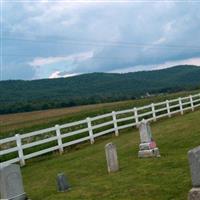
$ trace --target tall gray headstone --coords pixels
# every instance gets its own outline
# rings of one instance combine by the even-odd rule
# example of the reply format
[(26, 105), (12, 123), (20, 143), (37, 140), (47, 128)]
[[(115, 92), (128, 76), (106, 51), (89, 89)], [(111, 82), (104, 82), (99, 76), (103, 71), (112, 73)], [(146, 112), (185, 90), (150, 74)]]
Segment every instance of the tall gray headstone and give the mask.
[(190, 166), (190, 170), (191, 174), (192, 182), (193, 187), (200, 187), (200, 146), (197, 147), (193, 149), (188, 152), (188, 157)]
[(192, 180), (192, 184), (193, 188), (190, 191), (188, 197), (189, 200), (200, 200), (200, 146), (197, 147), (189, 151), (188, 152), (188, 157), (190, 168), (191, 176)]
[(115, 172), (119, 170), (119, 166), (117, 152), (116, 147), (113, 143), (109, 143), (105, 145), (105, 151), (107, 163), (107, 168), (109, 173), (111, 172)]
[(63, 192), (69, 190), (70, 188), (69, 182), (68, 181), (65, 175), (63, 174), (65, 173), (59, 173), (57, 176), (57, 187), (59, 192)]
[(142, 143), (146, 143), (151, 142), (152, 138), (152, 136), (151, 129), (149, 124), (146, 120), (142, 120), (142, 121), (139, 125), (140, 138), (141, 142)]
[(2, 167), (0, 169), (0, 183), (1, 199), (16, 200), (23, 200), (27, 199), (26, 195), (24, 191), (23, 183), (20, 168), (20, 166), (16, 164), (13, 164), (8, 166)]
[(140, 138), (141, 142), (139, 146), (139, 150), (140, 149), (138, 153), (138, 157), (142, 158), (147, 157), (160, 157), (159, 149), (156, 146), (156, 144), (152, 137), (152, 134), (151, 129), (149, 124), (146, 120), (142, 120), (142, 121), (139, 125)]

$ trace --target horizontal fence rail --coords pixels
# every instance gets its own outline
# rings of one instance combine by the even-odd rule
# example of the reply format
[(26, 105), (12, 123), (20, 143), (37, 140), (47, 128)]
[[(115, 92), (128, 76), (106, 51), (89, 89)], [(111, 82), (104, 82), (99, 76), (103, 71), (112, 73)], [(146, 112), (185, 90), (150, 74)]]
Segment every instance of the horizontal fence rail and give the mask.
[(146, 119), (148, 121), (155, 121), (160, 118), (168, 116), (169, 118), (174, 114), (180, 113), (184, 115), (184, 111), (190, 110), (194, 111), (195, 108), (200, 106), (200, 93), (195, 95), (191, 95), (186, 97), (169, 100), (140, 107), (136, 107), (131, 109), (116, 111), (102, 115), (97, 116), (74, 122), (64, 124), (28, 133), (24, 134), (16, 134), (15, 136), (3, 139), (0, 140), (1, 150), (0, 154), (1, 158), (1, 165), (5, 166), (19, 161), (21, 166), (25, 165), (25, 160), (35, 157), (57, 150), (61, 155), (63, 152), (65, 147), (68, 147), (80, 143), (84, 141), (90, 141), (91, 145), (95, 142), (95, 138), (109, 133), (113, 133), (117, 136), (119, 135), (119, 131), (123, 129), (133, 127), (138, 125), (142, 119)]

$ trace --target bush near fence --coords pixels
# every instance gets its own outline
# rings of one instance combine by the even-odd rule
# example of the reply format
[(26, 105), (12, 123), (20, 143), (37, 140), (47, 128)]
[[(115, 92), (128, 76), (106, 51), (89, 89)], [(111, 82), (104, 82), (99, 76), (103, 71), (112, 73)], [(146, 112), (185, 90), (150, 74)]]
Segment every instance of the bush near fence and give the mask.
[(114, 111), (106, 114), (93, 117), (78, 121), (55, 126), (37, 131), (32, 132), (24, 134), (17, 134), (13, 137), (6, 138), (0, 140), (1, 148), (1, 153), (0, 151), (2, 165), (8, 165), (12, 163), (19, 162), (22, 166), (25, 165), (25, 160), (45, 154), (54, 151), (58, 150), (61, 155), (65, 148), (72, 146), (76, 144), (88, 141), (93, 144), (96, 138), (103, 135), (113, 133), (118, 136), (120, 130), (132, 127), (137, 126), (139, 122), (143, 119), (150, 121), (155, 121), (160, 118), (168, 116), (169, 117), (180, 112), (182, 114), (188, 110), (194, 110), (195, 108), (200, 106), (200, 94), (198, 94), (180, 98), (165, 101), (157, 103), (153, 103), (142, 107), (137, 107), (130, 109), (118, 111)]

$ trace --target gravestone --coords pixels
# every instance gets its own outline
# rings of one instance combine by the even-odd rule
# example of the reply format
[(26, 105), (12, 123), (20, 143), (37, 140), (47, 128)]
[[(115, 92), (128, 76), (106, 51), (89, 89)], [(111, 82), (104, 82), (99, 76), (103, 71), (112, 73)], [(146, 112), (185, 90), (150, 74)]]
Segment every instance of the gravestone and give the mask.
[(115, 172), (119, 170), (118, 158), (117, 153), (116, 147), (113, 143), (109, 143), (105, 145), (105, 151), (107, 163), (107, 168), (109, 173), (111, 172)]
[(142, 120), (142, 121), (139, 126), (140, 136), (141, 143), (146, 143), (151, 142), (152, 138), (152, 135), (149, 123), (145, 120)]
[(192, 183), (193, 187), (200, 187), (200, 146), (197, 147), (193, 149), (188, 152), (188, 157), (190, 166), (190, 170), (192, 179)]
[(26, 195), (24, 191), (23, 183), (20, 168), (20, 166), (16, 164), (11, 164), (11, 165), (3, 167), (0, 168), (0, 183), (1, 199), (16, 200), (25, 200), (27, 199)]
[(57, 187), (59, 192), (63, 192), (69, 190), (70, 188), (69, 182), (68, 181), (66, 177), (63, 173), (59, 173), (57, 176)]
[(189, 200), (200, 200), (200, 146), (197, 147), (189, 151), (188, 152), (188, 157), (190, 168), (191, 176), (192, 180), (192, 184), (193, 188), (190, 191), (188, 197)]
[(155, 142), (152, 137), (152, 134), (151, 129), (149, 124), (146, 120), (142, 120), (142, 121), (139, 125), (140, 138), (141, 142), (139, 146), (139, 150), (140, 149), (138, 153), (138, 157), (142, 158), (145, 157), (160, 157), (159, 149), (157, 147)]

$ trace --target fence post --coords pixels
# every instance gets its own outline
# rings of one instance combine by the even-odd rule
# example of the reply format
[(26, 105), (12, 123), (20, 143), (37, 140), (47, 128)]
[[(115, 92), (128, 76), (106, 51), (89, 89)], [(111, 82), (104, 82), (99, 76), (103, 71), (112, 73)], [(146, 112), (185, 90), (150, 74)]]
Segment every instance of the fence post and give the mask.
[(151, 105), (152, 110), (153, 120), (156, 121), (156, 117), (155, 106), (153, 102)]
[(21, 139), (20, 134), (16, 134), (15, 136), (16, 140), (16, 144), (18, 149), (18, 154), (20, 161), (20, 165), (23, 166), (25, 165), (25, 161), (22, 147)]
[(63, 153), (63, 149), (62, 140), (60, 129), (59, 125), (57, 125), (59, 124), (55, 125), (57, 138), (59, 149), (59, 153), (62, 154)]
[(179, 97), (179, 103), (181, 115), (183, 115), (183, 109), (181, 97)]
[(94, 142), (93, 130), (92, 129), (91, 120), (88, 116), (88, 118), (86, 118), (88, 126), (89, 133), (90, 139), (90, 143), (93, 144)]
[(168, 117), (171, 117), (170, 107), (169, 102), (169, 100), (166, 100), (166, 105)]
[(192, 111), (194, 111), (194, 107), (192, 95), (190, 95), (190, 99), (191, 107)]
[(138, 112), (136, 107), (135, 106), (133, 110), (134, 112), (135, 119), (136, 127), (139, 123)]
[(119, 134), (118, 128), (117, 124), (116, 113), (115, 111), (112, 111), (112, 115), (113, 121), (115, 132), (115, 136), (118, 136)]

